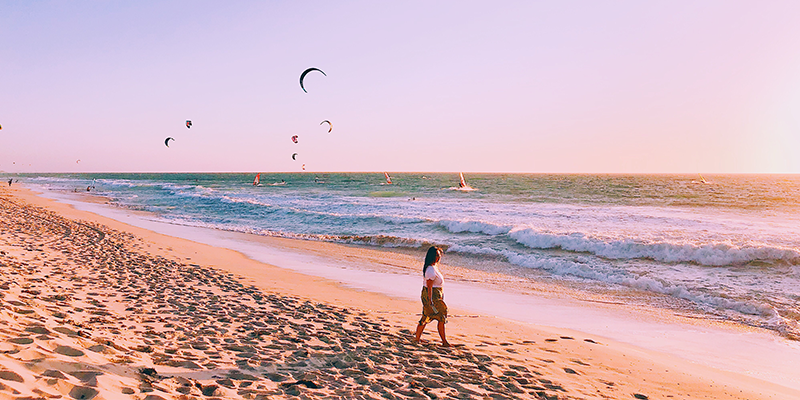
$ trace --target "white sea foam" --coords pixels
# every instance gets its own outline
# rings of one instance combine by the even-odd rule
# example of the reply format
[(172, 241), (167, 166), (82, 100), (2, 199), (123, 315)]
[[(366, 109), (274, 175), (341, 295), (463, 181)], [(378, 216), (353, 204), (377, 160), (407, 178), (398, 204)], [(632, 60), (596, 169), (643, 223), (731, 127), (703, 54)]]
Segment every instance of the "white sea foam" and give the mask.
[(743, 314), (767, 317), (776, 316), (773, 308), (766, 304), (735, 300), (700, 292), (679, 284), (671, 284), (652, 278), (644, 276), (630, 276), (621, 271), (603, 265), (593, 264), (589, 259), (579, 262), (560, 257), (541, 257), (533, 255), (525, 255), (505, 250), (501, 251), (475, 246), (453, 245), (447, 251), (504, 257), (510, 263), (528, 268), (543, 270), (558, 276), (568, 276), (624, 286), (640, 290), (667, 295), (699, 304), (738, 312)]
[(709, 243), (703, 244), (656, 242), (649, 243), (633, 239), (611, 240), (588, 236), (582, 233), (562, 234), (544, 233), (528, 228), (509, 231), (508, 236), (525, 246), (536, 249), (549, 249), (556, 248), (577, 252), (586, 252), (609, 259), (634, 259), (638, 258), (651, 259), (664, 262), (690, 262), (710, 266), (742, 264), (754, 261), (777, 261), (796, 262), (800, 261), (800, 252), (794, 249), (766, 246), (738, 246), (728, 243)]
[(108, 185), (118, 187), (124, 187), (133, 188), (142, 185), (142, 182), (135, 181), (124, 179), (97, 179), (96, 182), (104, 185)]
[(271, 207), (273, 205), (256, 199), (250, 198), (241, 198), (224, 195), (220, 196), (221, 201), (229, 203), (243, 203), (261, 206), (267, 207)]
[(431, 242), (425, 240), (383, 235), (338, 235), (316, 234), (298, 233), (279, 231), (264, 229), (255, 229), (249, 226), (232, 223), (213, 223), (183, 218), (155, 218), (151, 220), (177, 225), (196, 227), (242, 233), (254, 234), (264, 236), (331, 242), (377, 246), (391, 248), (397, 247), (418, 248)]
[(508, 233), (514, 227), (505, 225), (499, 225), (481, 221), (470, 221), (446, 220), (447, 219), (438, 221), (438, 224), (444, 227), (454, 233), (468, 232), (477, 233), (483, 233), (489, 235), (499, 235)]
[(549, 232), (527, 227), (515, 227), (511, 225), (472, 220), (454, 220), (444, 219), (436, 222), (452, 233), (472, 232), (485, 234), (491, 236), (506, 235), (518, 243), (533, 249), (560, 249), (575, 252), (584, 252), (610, 259), (650, 259), (668, 263), (689, 262), (710, 266), (739, 265), (754, 261), (781, 261), (791, 263), (800, 262), (800, 252), (796, 249), (752, 243), (748, 244), (737, 244), (721, 241), (697, 242), (693, 243), (677, 238), (675, 242), (654, 240), (646, 238), (614, 238), (591, 235), (582, 232), (564, 233)]

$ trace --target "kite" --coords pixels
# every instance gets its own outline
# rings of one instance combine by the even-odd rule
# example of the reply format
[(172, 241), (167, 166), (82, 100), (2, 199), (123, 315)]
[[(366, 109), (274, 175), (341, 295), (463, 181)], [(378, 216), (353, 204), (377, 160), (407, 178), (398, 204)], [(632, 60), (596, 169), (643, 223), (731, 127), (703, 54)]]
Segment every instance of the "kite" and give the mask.
[(291, 137), (291, 139), (294, 143), (298, 143), (298, 135), (295, 135)]
[(330, 121), (326, 120), (323, 121), (319, 124), (321, 125), (325, 123), (328, 123), (329, 124), (329, 128), (328, 132), (329, 134), (332, 130), (332, 123)]
[(318, 71), (324, 75), (325, 76), (327, 76), (323, 71), (317, 68), (307, 68), (301, 75), (300, 78), (300, 85), (302, 90), (307, 93), (303, 83), (305, 77), (309, 72), (314, 71)]
[(190, 120), (186, 120), (186, 127), (190, 129), (192, 125), (192, 121)]
[(293, 153), (292, 155), (292, 159), (295, 160), (296, 160), (296, 155), (297, 157), (298, 153)]
[(175, 139), (171, 137), (167, 137), (169, 138), (166, 138), (164, 142), (167, 147), (169, 147), (169, 142), (170, 140), (174, 141)]

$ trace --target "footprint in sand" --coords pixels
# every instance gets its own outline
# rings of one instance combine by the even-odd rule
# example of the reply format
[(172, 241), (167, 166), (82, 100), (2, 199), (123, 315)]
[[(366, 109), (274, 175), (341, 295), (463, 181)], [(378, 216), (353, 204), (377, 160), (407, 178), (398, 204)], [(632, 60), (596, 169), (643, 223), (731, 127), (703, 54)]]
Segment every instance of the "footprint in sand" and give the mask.
[(1, 370), (3, 371), (0, 371), (0, 379), (8, 381), (13, 381), (15, 382), (24, 383), (24, 379), (18, 374), (12, 371), (5, 370)]
[(68, 346), (64, 346), (58, 345), (54, 351), (59, 354), (65, 355), (71, 357), (79, 357), (84, 355), (85, 353), (82, 351)]
[(98, 391), (90, 387), (75, 386), (70, 390), (69, 394), (72, 398), (82, 400), (86, 400), (94, 398), (98, 393)]

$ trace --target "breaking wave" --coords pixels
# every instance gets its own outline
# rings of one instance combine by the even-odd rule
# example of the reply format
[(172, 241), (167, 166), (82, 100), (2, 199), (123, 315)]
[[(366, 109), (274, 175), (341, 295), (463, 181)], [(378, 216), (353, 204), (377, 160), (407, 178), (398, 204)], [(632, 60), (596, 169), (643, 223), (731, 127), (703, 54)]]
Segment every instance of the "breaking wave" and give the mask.
[(527, 228), (509, 232), (508, 236), (517, 242), (533, 249), (559, 249), (576, 252), (585, 252), (609, 259), (650, 259), (668, 263), (689, 262), (709, 266), (739, 265), (755, 261), (780, 261), (788, 263), (800, 263), (800, 252), (794, 249), (766, 246), (739, 246), (728, 243), (716, 243), (698, 244), (688, 243), (646, 242), (634, 239), (609, 240), (588, 236), (582, 233), (562, 234), (541, 233)]

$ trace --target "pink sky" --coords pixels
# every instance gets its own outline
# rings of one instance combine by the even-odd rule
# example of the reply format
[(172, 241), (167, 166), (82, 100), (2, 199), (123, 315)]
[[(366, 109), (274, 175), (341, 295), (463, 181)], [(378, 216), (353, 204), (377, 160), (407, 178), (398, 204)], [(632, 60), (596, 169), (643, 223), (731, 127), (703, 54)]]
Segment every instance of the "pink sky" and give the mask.
[[(800, 2), (671, 1), (573, 2), (334, 2), (186, 2), (4, 2), (0, 7), (0, 170), (13, 172), (188, 171), (298, 171), (303, 162), (312, 171), (404, 171), (682, 173), (798, 173), (800, 141)], [(304, 94), (297, 83), (301, 71), (311, 66), (323, 69), (329, 76), (309, 75)], [(333, 133), (318, 125), (321, 120), (333, 121)], [(168, 135), (176, 139), (167, 149), (162, 143)], [(184, 127), (186, 118), (195, 123), (190, 131)], [(292, 144), (290, 136), (299, 135), (300, 143)]]

